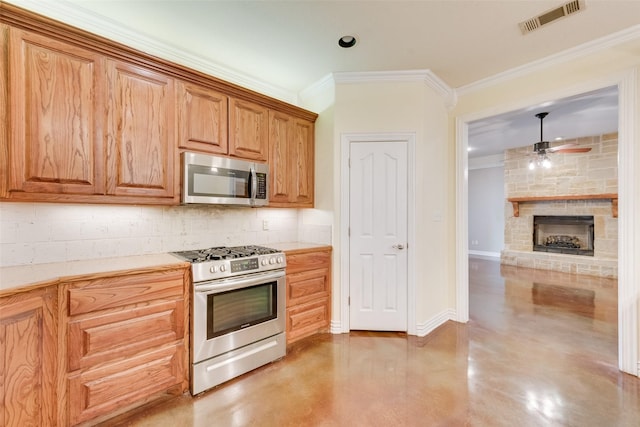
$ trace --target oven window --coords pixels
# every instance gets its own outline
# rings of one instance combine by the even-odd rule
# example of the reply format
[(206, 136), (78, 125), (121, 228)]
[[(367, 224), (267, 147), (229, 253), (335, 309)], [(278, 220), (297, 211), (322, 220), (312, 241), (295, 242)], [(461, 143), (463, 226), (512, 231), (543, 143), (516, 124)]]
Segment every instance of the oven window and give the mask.
[(209, 339), (277, 318), (277, 281), (216, 294), (207, 295), (207, 339)]

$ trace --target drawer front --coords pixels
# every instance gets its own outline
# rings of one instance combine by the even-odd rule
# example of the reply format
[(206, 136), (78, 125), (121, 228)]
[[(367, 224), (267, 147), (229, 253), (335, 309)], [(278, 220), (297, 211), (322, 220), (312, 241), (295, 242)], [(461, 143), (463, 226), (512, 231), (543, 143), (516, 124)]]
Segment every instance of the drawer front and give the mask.
[(71, 285), (68, 290), (69, 306), (69, 315), (71, 316), (157, 299), (174, 299), (183, 297), (183, 284), (185, 269), (152, 272), (148, 273), (96, 279), (78, 282)]
[(297, 306), (287, 310), (287, 342), (290, 343), (299, 339), (313, 334), (326, 329), (329, 325), (329, 318), (330, 314), (329, 307), (329, 298), (322, 298), (318, 300)]
[(312, 252), (299, 254), (286, 255), (287, 266), (286, 269), (287, 274), (303, 270), (309, 270), (321, 268), (330, 268), (331, 257), (329, 251), (320, 251), (316, 252)]
[(175, 300), (173, 301), (163, 301), (150, 305), (143, 305), (116, 312), (78, 320), (70, 321), (68, 325), (68, 337), (69, 371), (90, 366), (107, 361), (130, 356), (140, 351), (180, 340), (184, 337), (184, 300)]
[(329, 280), (328, 282), (329, 269), (321, 269), (290, 274), (286, 276), (287, 286), (287, 306), (289, 307), (321, 297), (327, 297), (329, 294)]
[(146, 398), (154, 394), (163, 392), (172, 387), (182, 383), (184, 360), (180, 345), (166, 347), (116, 363), (106, 365), (98, 369), (86, 371), (69, 377), (68, 387), (69, 393), (69, 410), (70, 420), (72, 425), (103, 415)]

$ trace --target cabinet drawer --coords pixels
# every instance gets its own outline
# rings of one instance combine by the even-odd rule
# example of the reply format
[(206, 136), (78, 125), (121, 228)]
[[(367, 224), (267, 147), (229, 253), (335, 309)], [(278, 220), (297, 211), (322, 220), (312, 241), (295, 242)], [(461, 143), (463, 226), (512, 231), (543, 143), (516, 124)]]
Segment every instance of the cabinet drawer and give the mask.
[(287, 310), (287, 342), (290, 343), (298, 339), (311, 335), (327, 328), (329, 324), (329, 298), (322, 298), (305, 304), (299, 305), (293, 308)]
[(319, 297), (326, 297), (329, 293), (329, 283), (328, 279), (329, 271), (327, 268), (313, 270), (290, 274), (286, 276), (287, 284), (287, 301), (289, 307), (315, 299)]
[(291, 273), (303, 270), (309, 270), (321, 268), (329, 268), (331, 260), (330, 253), (329, 251), (319, 251), (315, 252), (286, 255), (287, 266), (286, 269), (287, 273)]
[(184, 300), (173, 300), (124, 310), (115, 313), (111, 313), (69, 322), (68, 329), (68, 339), (69, 371), (94, 365), (102, 362), (130, 356), (140, 351), (177, 341), (184, 337)]
[(69, 397), (70, 420), (72, 425), (91, 419), (128, 405), (152, 395), (163, 392), (175, 385), (179, 385), (183, 380), (183, 369), (184, 363), (181, 345), (169, 346), (96, 369), (83, 372), (69, 377), (68, 387)]
[(69, 287), (69, 312), (70, 316), (127, 305), (158, 299), (174, 299), (183, 297), (184, 268), (179, 270), (168, 270), (142, 274), (95, 279), (77, 282)]

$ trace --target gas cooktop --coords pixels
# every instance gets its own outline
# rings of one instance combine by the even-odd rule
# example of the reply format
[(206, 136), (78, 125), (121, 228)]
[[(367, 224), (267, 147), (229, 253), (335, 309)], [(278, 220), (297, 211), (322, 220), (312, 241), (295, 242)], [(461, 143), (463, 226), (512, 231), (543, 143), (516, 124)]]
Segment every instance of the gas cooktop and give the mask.
[(178, 252), (174, 252), (175, 255), (193, 263), (229, 259), (242, 258), (259, 255), (266, 255), (281, 252), (275, 249), (259, 246), (250, 245), (248, 246), (224, 247), (215, 247), (204, 249)]
[(280, 250), (261, 246), (249, 245), (247, 246), (225, 247), (215, 247), (204, 249), (177, 252), (171, 253), (177, 257), (191, 263), (193, 279), (194, 283), (236, 276), (286, 268), (286, 257)]

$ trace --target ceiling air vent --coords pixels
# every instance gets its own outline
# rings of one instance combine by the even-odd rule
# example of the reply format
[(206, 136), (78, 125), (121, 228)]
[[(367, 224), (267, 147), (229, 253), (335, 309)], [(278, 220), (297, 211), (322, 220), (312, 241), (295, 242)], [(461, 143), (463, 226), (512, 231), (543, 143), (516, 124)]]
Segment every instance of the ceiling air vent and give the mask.
[(523, 34), (526, 34), (530, 32), (554, 21), (585, 9), (585, 4), (584, 0), (573, 0), (559, 7), (547, 11), (535, 17), (523, 22), (519, 23), (520, 28)]

